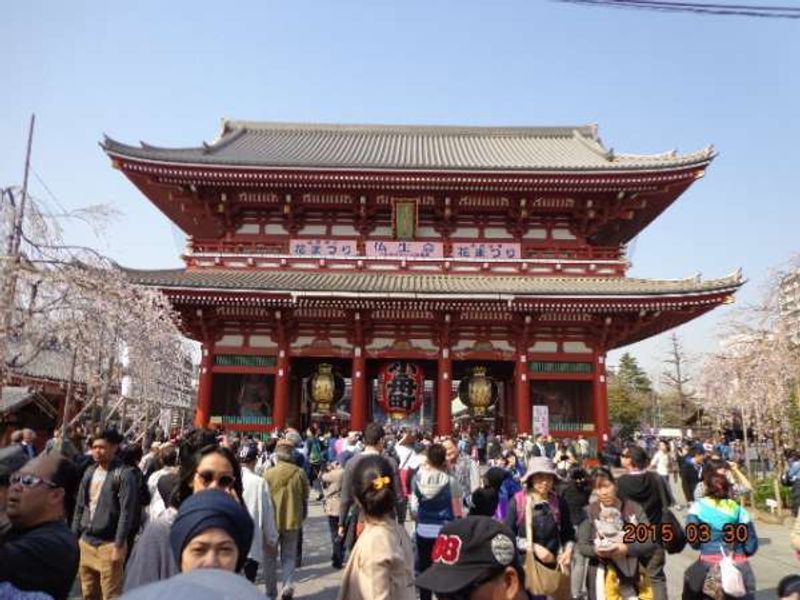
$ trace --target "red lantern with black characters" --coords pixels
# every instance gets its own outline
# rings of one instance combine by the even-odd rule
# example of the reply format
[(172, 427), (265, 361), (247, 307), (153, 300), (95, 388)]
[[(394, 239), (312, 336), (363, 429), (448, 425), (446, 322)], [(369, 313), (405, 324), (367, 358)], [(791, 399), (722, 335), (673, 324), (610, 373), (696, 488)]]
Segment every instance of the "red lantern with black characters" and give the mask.
[(423, 403), (424, 381), (424, 374), (420, 366), (414, 362), (404, 361), (395, 361), (385, 365), (381, 371), (379, 379), (380, 385), (379, 403), (382, 408), (390, 417), (399, 419), (418, 410)]

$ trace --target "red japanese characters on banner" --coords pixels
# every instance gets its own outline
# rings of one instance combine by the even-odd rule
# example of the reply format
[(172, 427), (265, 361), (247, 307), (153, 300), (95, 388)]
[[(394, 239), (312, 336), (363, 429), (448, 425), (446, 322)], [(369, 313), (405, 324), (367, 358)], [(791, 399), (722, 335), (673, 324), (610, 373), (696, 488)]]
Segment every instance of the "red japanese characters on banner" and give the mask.
[(379, 403), (383, 410), (392, 418), (401, 418), (418, 410), (423, 403), (424, 379), (424, 373), (422, 369), (417, 363), (406, 361), (394, 361), (385, 365), (381, 371), (379, 377), (380, 390), (379, 395)]

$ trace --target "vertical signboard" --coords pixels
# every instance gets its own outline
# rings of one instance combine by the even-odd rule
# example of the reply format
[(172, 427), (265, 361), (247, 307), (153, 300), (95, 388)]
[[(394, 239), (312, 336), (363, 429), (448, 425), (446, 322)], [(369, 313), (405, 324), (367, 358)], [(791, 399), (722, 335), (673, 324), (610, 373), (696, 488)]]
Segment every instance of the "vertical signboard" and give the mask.
[(413, 240), (416, 234), (417, 206), (416, 200), (412, 199), (395, 199), (393, 203), (393, 216), (394, 236), (396, 240)]
[(533, 405), (533, 426), (532, 428), (534, 435), (541, 434), (547, 436), (549, 435), (549, 409), (547, 405)]

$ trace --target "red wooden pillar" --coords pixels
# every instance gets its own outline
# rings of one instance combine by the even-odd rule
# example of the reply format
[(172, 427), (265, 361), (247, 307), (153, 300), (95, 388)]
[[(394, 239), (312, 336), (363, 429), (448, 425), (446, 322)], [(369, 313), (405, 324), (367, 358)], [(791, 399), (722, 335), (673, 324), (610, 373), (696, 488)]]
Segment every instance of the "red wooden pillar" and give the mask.
[(277, 362), (277, 368), (274, 386), (274, 395), (273, 424), (275, 428), (282, 429), (286, 426), (286, 422), (289, 408), (289, 374), (290, 364), (287, 345), (282, 342), (279, 347), (279, 352)]
[(361, 346), (355, 346), (351, 371), (351, 395), (350, 412), (351, 414), (350, 425), (351, 430), (358, 431), (363, 431), (366, 425), (367, 417), (366, 361)]
[(515, 371), (515, 409), (518, 434), (531, 434), (532, 418), (532, 414), (530, 394), (530, 384), (528, 371), (527, 354), (519, 354), (516, 364)]
[(609, 431), (608, 409), (607, 402), (607, 386), (606, 379), (605, 358), (605, 354), (595, 354), (594, 359), (593, 404), (593, 412), (595, 431), (597, 438), (598, 451), (602, 450), (603, 446), (608, 439)]
[(212, 369), (214, 362), (214, 346), (213, 342), (206, 342), (202, 344), (200, 369), (198, 387), (198, 396), (197, 407), (195, 415), (195, 425), (198, 427), (208, 427), (212, 405), (212, 390), (213, 378)]
[(438, 361), (437, 397), (436, 402), (436, 424), (435, 431), (437, 435), (451, 435), (453, 430), (452, 413), (452, 361), (450, 357), (449, 348), (443, 348)]

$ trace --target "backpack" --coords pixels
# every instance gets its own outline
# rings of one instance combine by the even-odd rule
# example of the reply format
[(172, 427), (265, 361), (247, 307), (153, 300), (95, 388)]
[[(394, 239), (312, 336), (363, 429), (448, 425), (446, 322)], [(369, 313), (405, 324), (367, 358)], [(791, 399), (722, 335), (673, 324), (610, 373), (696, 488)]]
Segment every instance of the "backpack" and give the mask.
[(311, 465), (319, 465), (322, 461), (322, 454), (319, 442), (317, 439), (312, 439), (311, 446), (309, 454), (309, 461)]

